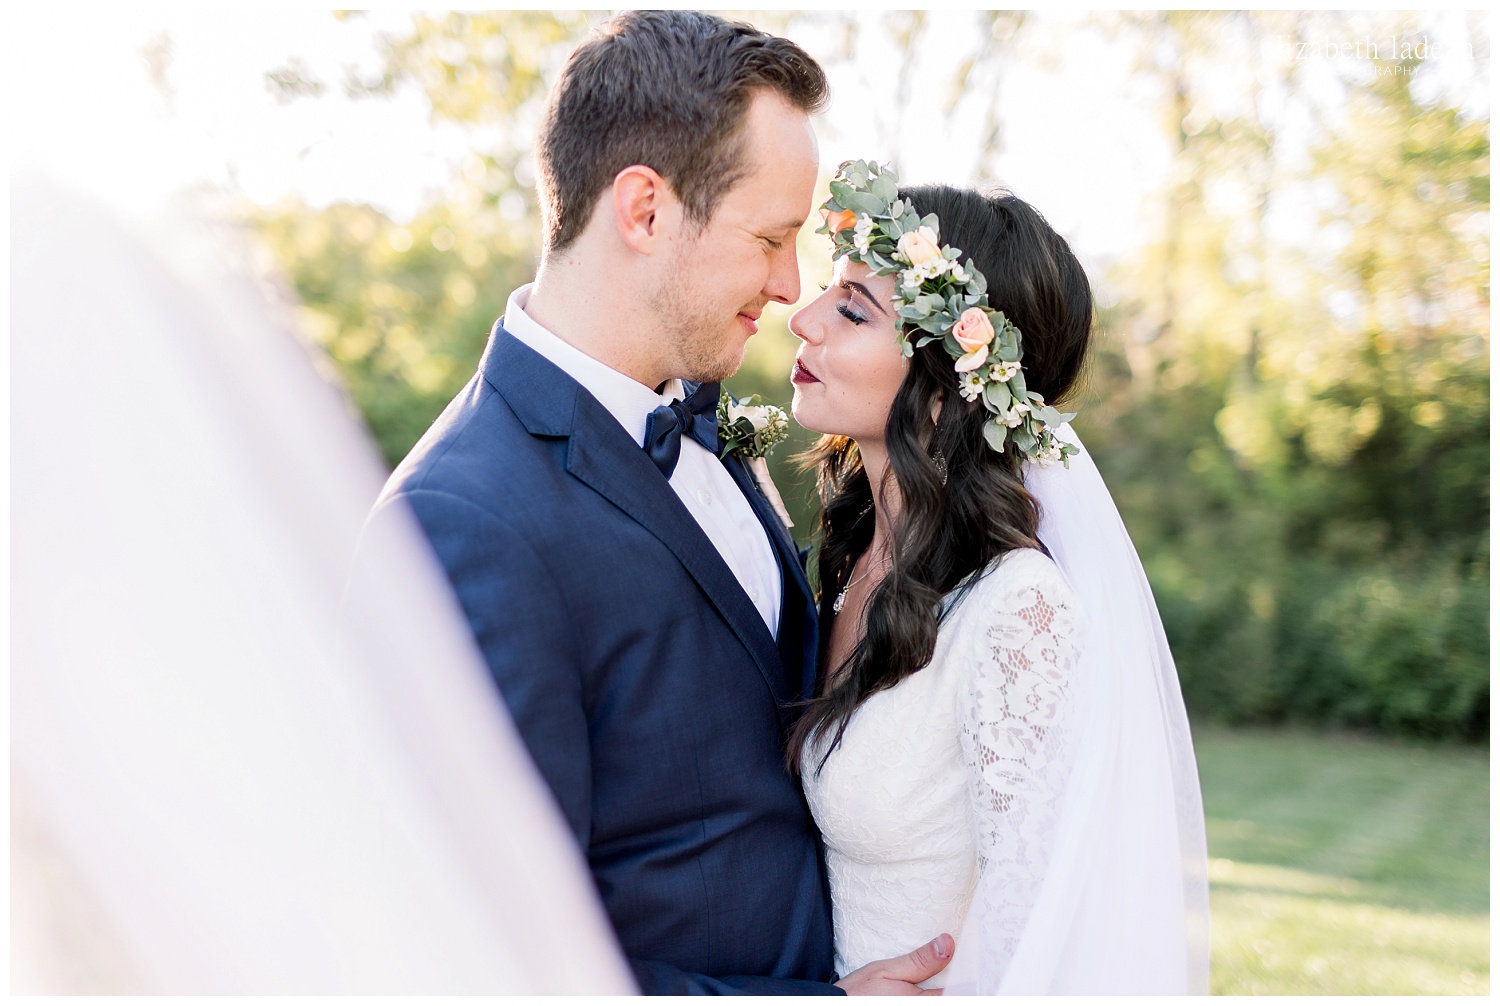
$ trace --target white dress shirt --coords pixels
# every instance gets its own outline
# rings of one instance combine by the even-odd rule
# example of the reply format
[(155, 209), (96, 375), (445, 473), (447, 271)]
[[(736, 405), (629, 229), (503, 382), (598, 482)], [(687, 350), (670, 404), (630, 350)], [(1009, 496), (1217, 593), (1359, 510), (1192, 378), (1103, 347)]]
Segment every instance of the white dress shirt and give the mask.
[[(733, 477), (714, 454), (691, 437), (682, 436), (680, 457), (668, 483), (719, 553), (761, 615), (774, 638), (778, 631), (783, 588), (777, 559), (766, 532)], [(527, 283), (510, 294), (504, 317), (504, 329), (569, 375), (611, 413), (637, 445), (644, 445), (649, 414), (658, 407), (686, 397), (680, 379), (670, 379), (660, 393), (603, 364), (544, 328), (526, 314), (525, 307), (532, 285)]]

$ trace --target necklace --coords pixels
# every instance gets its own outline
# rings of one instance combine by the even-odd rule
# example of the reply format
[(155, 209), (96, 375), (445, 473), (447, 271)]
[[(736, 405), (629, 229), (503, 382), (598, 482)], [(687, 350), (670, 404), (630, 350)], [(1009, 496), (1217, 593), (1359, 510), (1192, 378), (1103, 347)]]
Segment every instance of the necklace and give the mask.
[(848, 582), (838, 593), (833, 601), (832, 610), (835, 615), (839, 614), (843, 607), (846, 596), (850, 588), (864, 579), (873, 571), (873, 566), (859, 576)]

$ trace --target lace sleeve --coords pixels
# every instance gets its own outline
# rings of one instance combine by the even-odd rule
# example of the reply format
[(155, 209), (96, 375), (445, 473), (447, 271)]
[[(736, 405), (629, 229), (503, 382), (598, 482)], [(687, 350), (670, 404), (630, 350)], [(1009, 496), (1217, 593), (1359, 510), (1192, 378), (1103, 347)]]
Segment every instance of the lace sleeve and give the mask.
[(978, 940), (980, 992), (995, 990), (1021, 938), (1044, 875), (1056, 827), (1058, 805), (1070, 764), (1069, 711), (1078, 641), (1076, 602), (1070, 588), (1050, 560), (1038, 555), (1014, 555), (988, 576), (999, 582), (979, 584), (962, 617), (966, 679), (958, 694), (961, 741), (977, 838), (979, 882), (965, 940)]

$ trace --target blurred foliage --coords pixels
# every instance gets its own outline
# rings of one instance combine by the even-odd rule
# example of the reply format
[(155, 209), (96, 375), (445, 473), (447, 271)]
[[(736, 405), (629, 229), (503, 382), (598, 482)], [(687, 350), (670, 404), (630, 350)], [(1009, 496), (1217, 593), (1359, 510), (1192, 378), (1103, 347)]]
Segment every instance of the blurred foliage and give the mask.
[[(1172, 154), (1154, 239), (1099, 280), (1101, 337), (1077, 423), (1111, 486), (1154, 586), (1191, 710), (1230, 722), (1304, 721), (1446, 737), (1488, 736), (1489, 388), (1488, 106), (1478, 115), (1442, 88), (1431, 61), (1301, 61), (1274, 55), (1284, 39), (1410, 36), (1421, 24), (1401, 14), (1172, 13), (1099, 15), (1092, 25), (1138, 55), (1137, 79), (1162, 108), (1162, 135)], [(302, 298), (308, 328), (335, 359), (390, 462), (399, 460), (470, 374), (508, 292), (534, 274), (539, 227), (530, 150), (550, 79), (598, 15), (500, 11), (413, 17), (411, 32), (386, 42), (384, 73), (343, 82), (346, 92), (378, 96), (411, 85), (427, 94), (435, 117), (468, 125), (475, 148), (444, 196), (412, 222), (397, 224), (370, 207), (286, 205), (260, 211), (258, 222)], [(1000, 63), (1026, 54), (1028, 19), (993, 14), (952, 80), (956, 91), (996, 85)], [(794, 339), (770, 313), (730, 390), (784, 403)], [(809, 527), (808, 483), (789, 459), (814, 438), (800, 430), (772, 459), (798, 528)], [(324, 85), (292, 66), (267, 75), (291, 100), (314, 99)], [(841, 43), (824, 60), (851, 59), (857, 40), (854, 20), (821, 21)], [(887, 33), (914, 46), (926, 30), (920, 15), (890, 15)], [(1477, 16), (1468, 29), (1486, 83), (1489, 41)], [(986, 157), (1000, 149), (999, 103), (988, 102)], [(797, 15), (756, 15), (756, 24), (795, 35)]]
[(407, 224), (398, 225), (370, 206), (339, 204), (315, 211), (297, 203), (260, 211), (259, 228), (286, 267), (302, 303), (302, 326), (331, 356), (390, 464), (399, 461), (473, 372), (494, 320), (502, 313), (509, 290), (531, 279), (535, 264), (526, 223), (510, 225), (491, 207), (479, 212), (448, 205), (435, 206)]
[[(1128, 24), (1161, 80), (1177, 164), (1162, 202), (1162, 238), (1113, 280), (1123, 295), (1101, 312), (1103, 338), (1080, 426), (1112, 487), (1147, 565), (1192, 710), (1234, 722), (1299, 720), (1436, 736), (1475, 737), (1488, 735), (1489, 400), (1488, 122), (1423, 94), (1428, 67), (1415, 60), (1358, 68), (1341, 79), (1337, 103), (1321, 102), (1309, 78), (1329, 67), (1286, 62), (1281, 79), (1267, 80), (1242, 56), (1310, 25), (1291, 14), (1170, 14)], [(1299, 146), (1283, 134), (1300, 111), (1315, 139)], [(1241, 94), (1224, 94), (1224, 63), (1243, 71)], [(1321, 34), (1354, 36), (1348, 25)]]

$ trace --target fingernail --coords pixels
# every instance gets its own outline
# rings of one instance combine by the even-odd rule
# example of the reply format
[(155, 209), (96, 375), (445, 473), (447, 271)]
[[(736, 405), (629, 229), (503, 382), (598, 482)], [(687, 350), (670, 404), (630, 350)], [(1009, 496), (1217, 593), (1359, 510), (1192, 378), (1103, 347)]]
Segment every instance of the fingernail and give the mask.
[(945, 949), (942, 938), (940, 937), (933, 942), (933, 949), (937, 956), (943, 959), (947, 959), (950, 955), (951, 951)]

